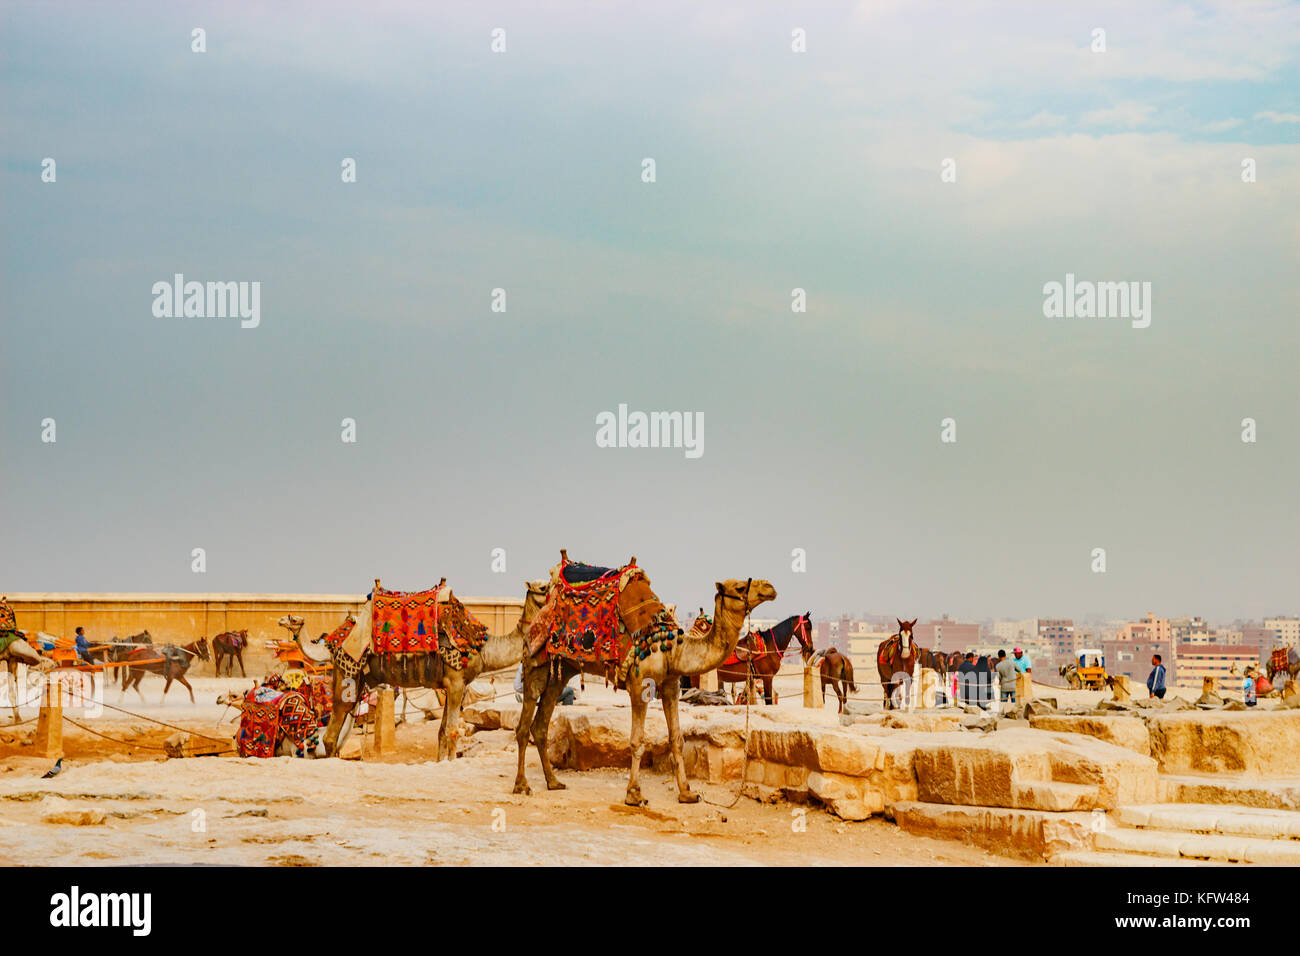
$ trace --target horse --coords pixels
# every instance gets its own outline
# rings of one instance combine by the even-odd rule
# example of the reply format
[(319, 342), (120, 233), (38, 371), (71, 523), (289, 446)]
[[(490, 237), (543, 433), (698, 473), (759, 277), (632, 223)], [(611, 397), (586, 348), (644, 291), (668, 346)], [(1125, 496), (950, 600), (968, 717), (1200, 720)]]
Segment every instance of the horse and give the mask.
[(751, 674), (762, 681), (764, 702), (770, 706), (773, 702), (773, 679), (780, 669), (784, 653), (793, 636), (799, 641), (802, 656), (806, 659), (812, 654), (810, 611), (801, 615), (794, 615), (765, 631), (752, 631), (740, 640), (731, 659), (717, 668), (719, 684), (747, 682)]
[(1059, 675), (1065, 680), (1068, 687), (1072, 689), (1080, 689), (1082, 685), (1081, 681), (1078, 675), (1078, 666), (1073, 663), (1068, 663), (1060, 666), (1059, 671)]
[(832, 686), (839, 700), (838, 713), (844, 712), (849, 692), (857, 693), (858, 689), (854, 680), (853, 666), (849, 658), (845, 655), (840, 654), (836, 648), (832, 647), (827, 650), (818, 663), (822, 691), (824, 696), (827, 684)]
[(913, 639), (913, 629), (916, 619), (909, 622), (897, 618), (899, 632), (882, 642), (877, 653), (877, 665), (884, 695), (884, 703), (887, 710), (893, 709), (892, 688), (896, 685), (909, 685), (914, 674), (918, 656), (917, 649)]
[(194, 700), (193, 688), (184, 676), (196, 657), (206, 662), (211, 659), (207, 639), (202, 638), (182, 647), (168, 643), (156, 649), (149, 647), (135, 649), (127, 655), (126, 661), (150, 661), (146, 663), (130, 663), (125, 669), (122, 690), (123, 698), (127, 689), (133, 687), (143, 701), (143, 696), (139, 686), (146, 671), (165, 677), (166, 682), (163, 693), (163, 702), (173, 680), (178, 681), (189, 690), (192, 704)]
[[(136, 645), (144, 644), (149, 645), (153, 644), (152, 636), (147, 629), (126, 639), (116, 636), (109, 642), (109, 646), (104, 653), (105, 663), (118, 663), (125, 661)], [(109, 678), (108, 683), (124, 682), (126, 668), (119, 666), (105, 669)]]
[(241, 669), (241, 677), (246, 677), (246, 673), (242, 659), (242, 651), (248, 641), (248, 629), (241, 630), (224, 632), (215, 636), (211, 642), (215, 663), (215, 673), (219, 678), (223, 657), (227, 658), (228, 670), (228, 676), (233, 677), (233, 666), (237, 660)]

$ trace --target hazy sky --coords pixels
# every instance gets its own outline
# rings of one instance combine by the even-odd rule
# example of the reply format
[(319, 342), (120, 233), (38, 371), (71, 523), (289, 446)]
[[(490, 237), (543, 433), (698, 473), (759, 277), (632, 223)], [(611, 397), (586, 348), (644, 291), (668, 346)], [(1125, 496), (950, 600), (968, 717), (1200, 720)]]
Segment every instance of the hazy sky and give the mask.
[[(640, 559), (663, 598), (690, 607), (710, 602), (715, 579), (766, 576), (781, 594), (765, 614), (870, 610), (902, 617), (1196, 614), (1217, 618), (1300, 612), (1300, 148), (1300, 5), (1289, 3), (1102, 4), (862, 3), (446, 4), (157, 4), (6, 3), (0, 15), (2, 441), (0, 590), (362, 592), (375, 576), (409, 590), (447, 578), (462, 595), (517, 594), (565, 548), (593, 564)], [(1070, 273), (1087, 280), (1151, 282), (1152, 323), (1043, 317), (1043, 286)], [(193, 280), (261, 282), (261, 320), (154, 317), (152, 285), (177, 273)], [(596, 447), (596, 415), (619, 407), (704, 414), (704, 451)], [(357, 160), (357, 183), (340, 182), (343, 157)], [(191, 53), (192, 28), (206, 29), (207, 53)], [(356, 444), (340, 440), (342, 418), (357, 420)], [(506, 549), (507, 573), (492, 573), (491, 549)], [(1258, 421), (1258, 442), (1241, 442), (1244, 417)], [(191, 573), (194, 547), (206, 548), (207, 573)], [(791, 312), (793, 288), (807, 290), (807, 313)], [(807, 549), (807, 572), (791, 571), (793, 548)], [(939, 441), (945, 417), (956, 419), (957, 442)], [(507, 290), (507, 312), (490, 310), (493, 288)], [(42, 419), (56, 420), (57, 442), (41, 442)], [(793, 29), (806, 30), (807, 53), (791, 52)], [(506, 30), (506, 53), (491, 52), (493, 28)], [(1242, 159), (1255, 159), (1257, 182), (1242, 183)], [(57, 182), (41, 182), (44, 158), (57, 161)], [(1107, 573), (1090, 570), (1097, 547), (1106, 548)], [(643, 158), (655, 159), (657, 182), (642, 182)], [(944, 159), (956, 160), (956, 182), (940, 181)]]

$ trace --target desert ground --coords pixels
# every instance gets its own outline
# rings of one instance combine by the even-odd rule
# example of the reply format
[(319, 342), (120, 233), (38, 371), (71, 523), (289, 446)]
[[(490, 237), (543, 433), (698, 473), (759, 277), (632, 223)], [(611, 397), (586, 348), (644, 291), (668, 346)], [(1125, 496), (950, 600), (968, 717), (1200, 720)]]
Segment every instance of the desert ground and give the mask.
[[(623, 806), (626, 770), (558, 771), (569, 789), (546, 792), (536, 752), (530, 748), (527, 769), (535, 793), (528, 797), (511, 794), (516, 758), (512, 731), (482, 730), (462, 737), (459, 759), (435, 763), (437, 723), (412, 706), (397, 730), (398, 751), (380, 758), (358, 759), (371, 741), (358, 733), (348, 745), (354, 759), (241, 759), (231, 756), (168, 759), (160, 748), (176, 730), (141, 718), (154, 718), (199, 733), (228, 738), (238, 721), (235, 712), (214, 703), (223, 691), (248, 689), (251, 679), (195, 678), (195, 703), (175, 684), (161, 706), (162, 680), (146, 677), (144, 704), (132, 693), (119, 701), (117, 688), (108, 688), (103, 700), (139, 717), (108, 709), (94, 718), (66, 711), (63, 770), (54, 779), (41, 779), (53, 763), (22, 743), (34, 727), (35, 708), (24, 708), (21, 727), (0, 726), (0, 865), (182, 864), (309, 865), (589, 865), (1025, 865), (957, 842), (907, 835), (885, 819), (845, 822), (816, 806), (737, 798), (739, 784), (691, 781), (705, 801), (681, 806), (670, 777), (647, 768), (642, 777), (648, 808)], [(831, 725), (837, 719), (832, 706), (816, 716), (798, 706), (798, 675), (778, 681), (786, 708)], [(618, 705), (621, 694), (597, 684), (583, 691), (575, 708)], [(509, 680), (497, 680), (493, 693), (513, 699)], [(428, 702), (427, 692), (416, 691), (412, 699)]]

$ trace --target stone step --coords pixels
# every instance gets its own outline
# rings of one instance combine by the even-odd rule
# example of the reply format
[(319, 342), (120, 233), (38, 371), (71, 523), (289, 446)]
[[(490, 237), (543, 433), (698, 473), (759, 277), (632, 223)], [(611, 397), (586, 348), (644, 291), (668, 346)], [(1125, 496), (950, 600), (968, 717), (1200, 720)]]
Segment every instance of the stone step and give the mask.
[(1067, 851), (1087, 850), (1091, 845), (1092, 814), (1080, 812), (1054, 812), (1036, 809), (1019, 809), (903, 801), (892, 804), (890, 809), (897, 825), (905, 832), (942, 839), (960, 840), (1005, 855), (1041, 861)]
[(1109, 827), (1094, 835), (1094, 848), (1098, 850), (1150, 855), (1168, 860), (1189, 859), (1277, 865), (1300, 865), (1300, 845), (1290, 840), (1270, 840), (1231, 835), (1200, 835), (1186, 832), (1145, 828)]
[(1099, 788), (1093, 785), (1069, 783), (1057, 781), (1017, 781), (1013, 789), (1013, 800), (1017, 807), (1053, 812), (1089, 811), (1099, 805)]
[(1159, 800), (1170, 803), (1229, 804), (1238, 806), (1295, 811), (1300, 809), (1300, 779), (1244, 777), (1224, 774), (1202, 775), (1198, 774), (1172, 775), (1161, 774), (1158, 780)]
[(1125, 827), (1158, 829), (1191, 833), (1245, 836), (1267, 840), (1300, 841), (1300, 813), (1293, 811), (1213, 804), (1162, 803), (1119, 807), (1107, 815), (1107, 823)]
[(1069, 867), (1164, 867), (1172, 866), (1191, 867), (1210, 865), (1200, 861), (1188, 860), (1171, 860), (1149, 855), (1119, 852), (1087, 851), (1069, 851), (1053, 856), (1050, 861), (1053, 865)]

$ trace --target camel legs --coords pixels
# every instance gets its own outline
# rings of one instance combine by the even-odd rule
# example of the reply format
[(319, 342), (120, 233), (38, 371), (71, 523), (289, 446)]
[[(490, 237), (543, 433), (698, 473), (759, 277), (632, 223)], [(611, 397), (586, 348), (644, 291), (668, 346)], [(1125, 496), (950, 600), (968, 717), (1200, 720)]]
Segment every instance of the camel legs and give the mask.
[(631, 762), (628, 786), (624, 804), (631, 806), (644, 806), (647, 802), (641, 794), (638, 780), (641, 761), (645, 748), (644, 724), (648, 703), (644, 698), (640, 682), (629, 681), (628, 687), (632, 710), (632, 721), (630, 738), (631, 750)]
[(537, 748), (548, 790), (565, 790), (567, 786), (558, 779), (551, 764), (548, 751), (548, 736), (550, 720), (563, 688), (577, 671), (566, 661), (561, 661), (560, 666), (559, 679), (555, 681), (548, 681), (530, 729), (534, 741)]
[(10, 695), (10, 701), (13, 713), (13, 723), (17, 725), (21, 721), (18, 704), (19, 698), (19, 688), (17, 676), (16, 666), (9, 662), (6, 667), (7, 673), (7, 684)]
[(347, 716), (351, 711), (353, 706), (344, 702), (342, 698), (342, 677), (336, 672), (333, 681), (332, 708), (324, 739), (326, 755), (331, 757), (336, 755), (340, 733)]
[(678, 803), (697, 803), (701, 795), (690, 790), (686, 775), (682, 753), (683, 739), (679, 723), (679, 713), (680, 681), (670, 680), (664, 683), (662, 701), (668, 732), (670, 746), (678, 790)]
[(445, 702), (438, 737), (438, 748), (436, 760), (455, 757), (455, 747), (454, 743), (459, 723), (459, 715), (465, 691), (463, 675), (454, 672), (447, 675), (445, 679)]
[(529, 662), (525, 660), (523, 676), (524, 693), (519, 720), (516, 731), (517, 755), (518, 759), (516, 779), (513, 792), (526, 795), (532, 792), (527, 782), (524, 769), (530, 732), (537, 710), (538, 702), (547, 685), (550, 664), (537, 664), (530, 666)]

